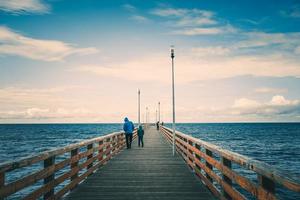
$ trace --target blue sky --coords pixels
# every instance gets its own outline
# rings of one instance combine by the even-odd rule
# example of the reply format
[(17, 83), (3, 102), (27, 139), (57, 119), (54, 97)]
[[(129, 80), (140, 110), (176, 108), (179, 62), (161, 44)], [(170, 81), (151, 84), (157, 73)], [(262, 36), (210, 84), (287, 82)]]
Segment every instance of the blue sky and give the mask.
[(175, 45), (176, 57), (176, 100), (177, 120), (181, 122), (300, 121), (300, 25), (300, 1), (135, 1), (57, 0), (48, 1), (44, 0), (0, 0), (0, 122), (120, 122), (125, 115), (136, 120), (136, 92), (139, 87), (142, 91), (142, 108), (149, 106), (151, 113), (151, 119), (154, 120), (158, 101), (161, 101), (163, 120), (169, 122), (171, 115), (170, 64), (169, 51), (170, 45)]

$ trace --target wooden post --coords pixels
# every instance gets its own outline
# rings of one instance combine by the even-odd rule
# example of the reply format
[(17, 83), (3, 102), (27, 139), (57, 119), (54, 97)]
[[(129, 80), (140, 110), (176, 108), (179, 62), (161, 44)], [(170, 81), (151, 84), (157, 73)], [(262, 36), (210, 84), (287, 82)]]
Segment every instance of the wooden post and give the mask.
[(99, 162), (103, 160), (103, 147), (104, 149), (103, 145), (103, 141), (104, 140), (100, 141), (99, 141), (98, 145), (99, 143), (98, 156), (98, 160)]
[[(211, 151), (207, 149), (205, 149), (206, 153), (206, 155), (209, 155), (207, 156), (212, 157), (213, 156), (212, 151)], [(206, 166), (211, 170), (213, 169), (213, 166), (206, 161), (205, 162)], [(213, 180), (209, 175), (207, 172), (206, 175), (207, 179), (211, 182), (213, 182)]]
[[(199, 144), (195, 144), (195, 146), (200, 152), (201, 150), (201, 146)], [(195, 159), (198, 159), (201, 163), (201, 158), (197, 153), (195, 156)], [(195, 163), (195, 168), (196, 166), (199, 171), (200, 173), (202, 169), (201, 168), (201, 167), (196, 164)]]
[[(44, 168), (50, 167), (51, 166), (55, 164), (55, 156), (53, 156), (45, 160), (44, 161)], [(48, 191), (48, 192), (44, 194), (44, 199), (47, 199), (53, 196), (54, 194), (54, 188), (52, 188), (52, 189)], [(46, 184), (53, 180), (54, 180), (55, 176), (55, 173), (52, 174), (48, 176), (49, 177), (44, 178), (44, 184)]]
[(269, 192), (273, 194), (275, 194), (275, 182), (272, 180), (262, 175), (258, 175), (258, 180), (261, 187), (262, 187)]
[[(0, 174), (0, 189), (5, 186), (5, 173), (3, 172), (1, 173)], [(0, 196), (0, 200), (4, 200), (4, 197), (2, 196)]]
[[(79, 149), (77, 148), (72, 150), (71, 151), (71, 158), (72, 158), (77, 155), (78, 155)], [(77, 161), (71, 164), (71, 171), (78, 166), (79, 160), (77, 160)], [(77, 178), (78, 176), (78, 172), (76, 173), (75, 174), (71, 176), (71, 182)], [(73, 187), (75, 188), (77, 185), (77, 184)]]
[[(93, 148), (93, 143), (92, 143), (88, 145), (87, 146), (87, 151)], [(91, 154), (87, 156), (87, 160), (88, 160), (93, 157), (93, 153), (91, 153)], [(93, 166), (93, 162), (91, 163), (87, 166), (87, 170)]]
[[(232, 168), (232, 165), (231, 160), (226, 159), (228, 158), (222, 157), (222, 164), (230, 169)], [(223, 174), (223, 178), (224, 182), (225, 182), (229, 185), (232, 186), (232, 180), (230, 178)], [(223, 196), (227, 199), (231, 200), (232, 199), (230, 195), (223, 189)]]

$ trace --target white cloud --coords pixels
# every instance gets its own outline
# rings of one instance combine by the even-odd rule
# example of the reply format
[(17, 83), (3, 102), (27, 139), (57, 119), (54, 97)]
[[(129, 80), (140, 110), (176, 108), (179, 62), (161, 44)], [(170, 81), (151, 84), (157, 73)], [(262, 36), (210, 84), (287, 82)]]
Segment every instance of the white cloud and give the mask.
[(281, 10), (280, 13), (282, 16), (287, 17), (296, 18), (300, 18), (300, 4), (296, 4), (294, 5), (288, 10)]
[(24, 57), (36, 60), (51, 61), (61, 61), (66, 57), (74, 54), (81, 55), (92, 54), (98, 52), (98, 50), (94, 48), (77, 48), (73, 45), (65, 43), (61, 41), (51, 40), (44, 40), (36, 39), (24, 36), (16, 32), (15, 32), (8, 28), (0, 26), (0, 54), (7, 55), (15, 55)]
[(13, 110), (9, 111), (0, 111), (0, 119), (47, 119), (56, 118), (61, 119), (70, 118), (74, 118), (89, 117), (89, 118), (97, 116), (97, 115), (89, 110), (82, 108), (71, 109), (59, 108), (55, 109), (43, 108), (32, 107), (24, 110), (18, 111)]
[(272, 99), (268, 102), (259, 102), (251, 99), (243, 98), (236, 100), (233, 105), (231, 109), (229, 109), (231, 114), (236, 115), (255, 115), (258, 117), (264, 116), (268, 116), (273, 117), (277, 115), (296, 115), (300, 114), (300, 101), (298, 100), (289, 100), (284, 97), (284, 96), (277, 95), (272, 97)]
[(287, 44), (291, 45), (300, 44), (300, 33), (273, 33), (257, 32), (253, 32), (245, 33), (247, 32), (243, 33), (242, 34), (247, 37), (243, 40), (237, 43), (235, 46), (239, 48), (259, 47), (260, 47), (277, 44), (285, 45)]
[(299, 46), (297, 47), (296, 47), (294, 51), (296, 55), (297, 54), (300, 54), (300, 46)]
[(136, 7), (130, 4), (125, 4), (121, 6), (126, 10), (130, 12), (135, 12), (136, 11)]
[(208, 47), (200, 47), (192, 48), (192, 53), (196, 56), (206, 57), (207, 56), (219, 56), (226, 55), (230, 53), (230, 49), (225, 47), (219, 46), (214, 46), (216, 47), (210, 46)]
[(183, 35), (189, 36), (200, 35), (206, 35), (215, 34), (219, 34), (223, 32), (222, 29), (218, 28), (189, 28), (191, 29), (178, 30), (171, 32), (172, 34)]
[(183, 35), (189, 36), (206, 35), (213, 35), (220, 34), (231, 33), (235, 33), (237, 30), (233, 27), (229, 25), (225, 26), (214, 27), (202, 28), (198, 28), (200, 27), (192, 28), (186, 28), (178, 30), (173, 31), (171, 32), (172, 34)]
[(44, 13), (48, 13), (49, 11), (49, 6), (46, 4), (41, 0), (0, 0), (0, 10), (1, 10), (15, 14), (31, 13), (35, 13), (39, 14)]
[(168, 8), (157, 8), (159, 9), (155, 9), (151, 11), (152, 14), (157, 15), (163, 17), (177, 16), (178, 17), (183, 16), (187, 14), (189, 10), (185, 9)]
[(146, 23), (150, 21), (149, 19), (141, 15), (133, 15), (129, 18), (140, 23)]
[(190, 9), (170, 8), (158, 8), (151, 11), (151, 15), (152, 14), (162, 17), (165, 17), (174, 21), (174, 23), (169, 23), (176, 26), (190, 26), (195, 27), (193, 26), (212, 25), (217, 24), (217, 22), (214, 18), (214, 13), (210, 11), (204, 10), (194, 9)]
[(259, 88), (257, 88), (253, 91), (256, 93), (283, 93), (287, 92), (287, 89), (279, 88), (262, 87), (261, 87)]

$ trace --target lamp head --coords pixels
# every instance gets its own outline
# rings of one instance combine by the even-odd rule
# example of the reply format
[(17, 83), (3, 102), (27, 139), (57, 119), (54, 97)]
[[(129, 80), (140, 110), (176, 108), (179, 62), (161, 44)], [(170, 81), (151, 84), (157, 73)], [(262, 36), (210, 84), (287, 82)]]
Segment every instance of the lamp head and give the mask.
[(173, 59), (175, 56), (174, 50), (174, 46), (172, 44), (171, 47), (171, 58)]

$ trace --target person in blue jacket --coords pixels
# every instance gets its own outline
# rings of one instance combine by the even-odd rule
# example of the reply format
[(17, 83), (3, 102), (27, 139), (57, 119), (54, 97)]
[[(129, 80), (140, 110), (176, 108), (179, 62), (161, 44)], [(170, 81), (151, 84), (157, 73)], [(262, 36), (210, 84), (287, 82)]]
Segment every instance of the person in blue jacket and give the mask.
[(130, 121), (129, 120), (127, 117), (125, 117), (124, 122), (123, 129), (125, 133), (126, 139), (127, 150), (128, 149), (132, 148), (131, 147), (132, 139), (134, 128), (134, 124)]

